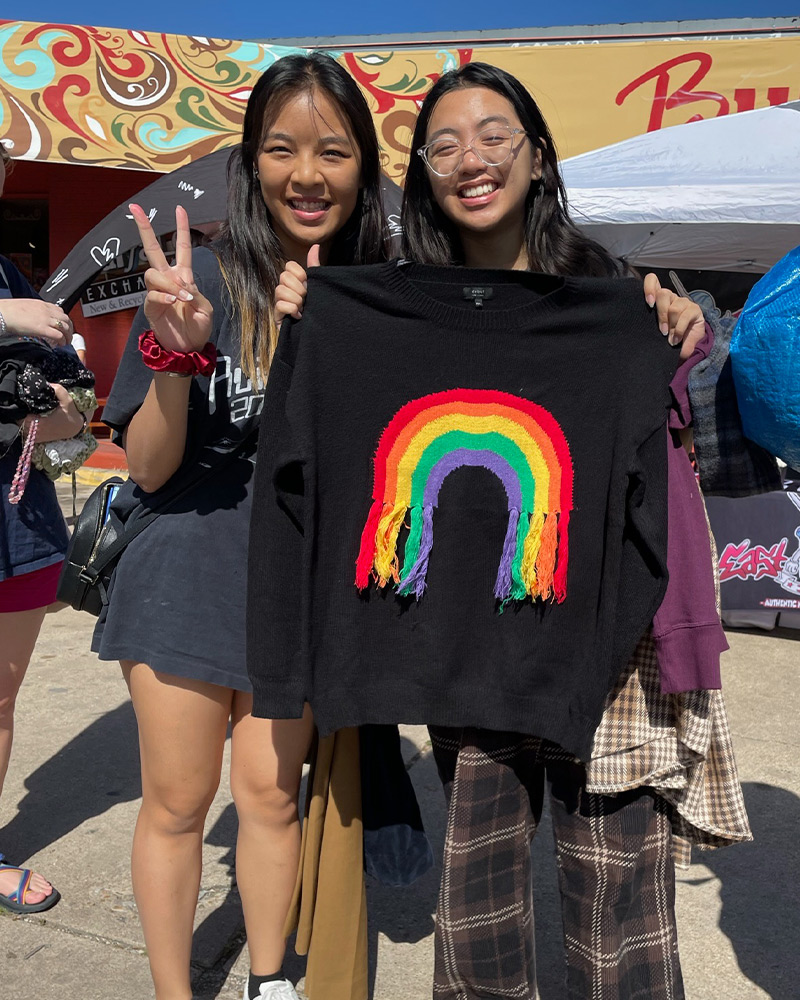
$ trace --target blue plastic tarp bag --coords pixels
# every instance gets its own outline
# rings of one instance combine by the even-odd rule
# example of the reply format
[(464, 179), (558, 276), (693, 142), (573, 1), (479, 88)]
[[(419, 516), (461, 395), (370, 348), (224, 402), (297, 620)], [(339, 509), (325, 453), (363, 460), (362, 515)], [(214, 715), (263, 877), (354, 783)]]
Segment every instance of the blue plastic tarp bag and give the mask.
[(795, 469), (800, 463), (800, 246), (791, 251), (757, 282), (751, 291), (732, 336), (730, 353), (739, 410), (745, 435)]

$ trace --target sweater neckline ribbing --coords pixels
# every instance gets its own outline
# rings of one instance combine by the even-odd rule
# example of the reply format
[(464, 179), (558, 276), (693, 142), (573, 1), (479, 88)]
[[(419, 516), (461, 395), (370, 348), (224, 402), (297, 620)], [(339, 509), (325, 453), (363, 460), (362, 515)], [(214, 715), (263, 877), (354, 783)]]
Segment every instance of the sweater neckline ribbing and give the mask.
[[(459, 329), (492, 330), (529, 327), (535, 316), (555, 312), (563, 306), (574, 290), (571, 277), (503, 269), (482, 269), (453, 266), (430, 265), (396, 260), (385, 264), (385, 276), (389, 287), (417, 311), (439, 324)], [(551, 285), (550, 290), (533, 295), (524, 305), (506, 309), (478, 309), (465, 301), (463, 307), (443, 302), (429, 295), (412, 282), (417, 281), (435, 281), (460, 286), (481, 285), (528, 285), (534, 293), (544, 285)]]

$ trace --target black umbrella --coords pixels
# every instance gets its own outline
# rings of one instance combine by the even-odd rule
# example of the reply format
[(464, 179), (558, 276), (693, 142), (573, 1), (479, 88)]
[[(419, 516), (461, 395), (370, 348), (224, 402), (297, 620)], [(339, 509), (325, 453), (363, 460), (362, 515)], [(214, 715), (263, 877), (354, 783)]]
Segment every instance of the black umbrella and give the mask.
[[(190, 227), (223, 221), (226, 217), (227, 165), (231, 150), (225, 147), (159, 178), (136, 195), (135, 199), (149, 216), (156, 235), (160, 236), (175, 230), (175, 207), (180, 204), (187, 210)], [(121, 254), (140, 244), (139, 232), (128, 209), (130, 198), (113, 210), (85, 236), (77, 244), (46, 281), (40, 292), (43, 299), (60, 305), (68, 312), (76, 303), (85, 289), (103, 268)], [(401, 189), (384, 175), (381, 182), (383, 203), (389, 224), (389, 236), (396, 237), (400, 230)]]

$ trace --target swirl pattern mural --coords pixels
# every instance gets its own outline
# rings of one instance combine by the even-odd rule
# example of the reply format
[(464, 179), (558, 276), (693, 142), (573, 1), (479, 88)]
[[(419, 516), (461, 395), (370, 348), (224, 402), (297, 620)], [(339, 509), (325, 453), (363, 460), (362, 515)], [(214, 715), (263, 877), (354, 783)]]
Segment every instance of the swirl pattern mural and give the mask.
[[(237, 141), (248, 97), (258, 76), (279, 58), (302, 50), (259, 43), (59, 24), (0, 20), (0, 138), (13, 142), (13, 153), (28, 159), (168, 171)], [(412, 128), (420, 102), (442, 73), (478, 58), (512, 72), (531, 90), (552, 130), (559, 156), (569, 157), (646, 132), (686, 122), (796, 100), (800, 91), (800, 32), (769, 37), (662, 39), (584, 45), (526, 43), (466, 49), (433, 47), (347, 50), (333, 55), (360, 85), (372, 109), (380, 142), (383, 171), (401, 184), (406, 170)]]
[[(305, 50), (247, 42), (80, 26), (0, 20), (0, 138), (12, 145), (13, 155), (27, 159), (150, 170), (166, 172), (237, 141), (247, 101), (257, 77), (280, 57)], [(336, 56), (362, 86), (375, 114), (387, 174), (402, 178), (416, 106), (440, 73), (469, 59), (469, 50), (428, 51), (413, 53), (379, 52)]]
[(469, 62), (473, 52), (469, 49), (441, 50), (378, 51), (362, 53), (344, 53), (339, 59), (362, 88), (371, 104), (381, 146), (382, 169), (389, 177), (401, 184), (404, 179), (413, 128), (419, 106), (430, 88), (443, 73)]

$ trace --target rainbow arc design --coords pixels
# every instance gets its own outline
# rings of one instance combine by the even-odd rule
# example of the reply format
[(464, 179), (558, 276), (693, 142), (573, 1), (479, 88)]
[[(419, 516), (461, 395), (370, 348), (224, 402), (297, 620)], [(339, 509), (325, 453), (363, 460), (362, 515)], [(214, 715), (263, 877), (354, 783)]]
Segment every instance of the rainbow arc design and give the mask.
[[(566, 596), (569, 518), (572, 507), (573, 469), (568, 443), (556, 419), (543, 407), (517, 396), (494, 390), (453, 389), (412, 400), (400, 409), (382, 433), (374, 460), (373, 502), (362, 535), (356, 567), (356, 587), (364, 590), (373, 576), (382, 587), (393, 579), (400, 595), (421, 597), (425, 589), (428, 563), (433, 544), (433, 516), (444, 480), (455, 468), (482, 466), (498, 476), (506, 491), (509, 520), (495, 586), (495, 597), (503, 601), (554, 597), (559, 604)], [(401, 569), (397, 553), (398, 539), (410, 511), (410, 522)]]

